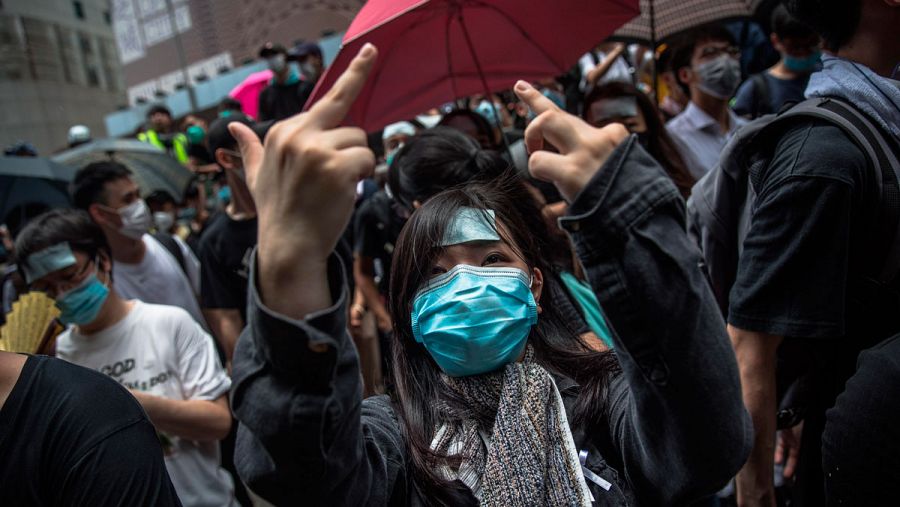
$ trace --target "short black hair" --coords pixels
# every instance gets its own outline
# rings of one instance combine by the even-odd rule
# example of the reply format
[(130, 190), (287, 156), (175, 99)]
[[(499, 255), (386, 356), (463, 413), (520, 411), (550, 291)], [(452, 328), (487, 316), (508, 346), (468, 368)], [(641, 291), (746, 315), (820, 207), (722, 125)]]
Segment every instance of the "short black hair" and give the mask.
[(781, 39), (788, 38), (805, 39), (813, 37), (817, 35), (813, 29), (790, 14), (787, 9), (783, 4), (779, 4), (772, 12), (770, 20), (770, 30)]
[(106, 183), (129, 177), (133, 174), (128, 168), (118, 162), (110, 161), (102, 161), (89, 164), (76, 173), (72, 186), (72, 192), (73, 204), (78, 208), (85, 210), (93, 203), (105, 203), (104, 187)]
[(149, 194), (145, 199), (145, 201), (149, 207), (153, 208), (156, 204), (160, 206), (170, 203), (174, 205), (177, 204), (175, 199), (168, 191), (162, 190), (157, 190)]
[(111, 251), (105, 235), (102, 230), (84, 210), (55, 209), (46, 212), (32, 219), (17, 236), (15, 242), (15, 250), (20, 272), (25, 272), (23, 268), (23, 262), (33, 254), (60, 243), (67, 242), (73, 251), (79, 251), (94, 259), (101, 250), (111, 257)]
[(242, 108), (242, 104), (237, 100), (231, 97), (227, 96), (221, 100), (217, 107), (217, 111), (220, 113), (224, 111), (240, 112), (241, 113), (243, 112)]
[(161, 104), (154, 104), (147, 110), (146, 117), (148, 118), (157, 113), (162, 113), (172, 117), (172, 113), (165, 105)]
[(808, 25), (824, 39), (826, 48), (832, 51), (836, 51), (848, 43), (857, 30), (861, 18), (862, 0), (786, 0), (784, 4), (788, 12), (801, 22)]

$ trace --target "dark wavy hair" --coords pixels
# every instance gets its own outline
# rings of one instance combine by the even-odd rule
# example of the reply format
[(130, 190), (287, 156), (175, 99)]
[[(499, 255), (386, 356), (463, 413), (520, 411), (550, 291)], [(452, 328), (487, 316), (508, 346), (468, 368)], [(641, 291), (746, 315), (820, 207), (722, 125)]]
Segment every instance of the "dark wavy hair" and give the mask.
[[(393, 257), (389, 306), (394, 325), (394, 338), (392, 342), (393, 370), (396, 392), (394, 397), (417, 485), (433, 505), (457, 505), (471, 494), (459, 481), (448, 482), (434, 471), (441, 465), (458, 463), (458, 457), (438, 455), (430, 449), (434, 432), (442, 420), (438, 400), (461, 410), (467, 408), (445, 388), (437, 365), (423, 346), (415, 341), (411, 328), (411, 307), (414, 296), (423, 283), (432, 276), (432, 268), (443, 250), (439, 245), (449, 221), (462, 207), (494, 210), (501, 238), (517, 252), (526, 264), (548, 274), (551, 269), (543, 254), (541, 239), (533, 224), (542, 224), (540, 212), (522, 182), (511, 172), (489, 182), (477, 182), (445, 191), (433, 197), (414, 213), (399, 237)], [(606, 409), (606, 389), (610, 374), (619, 371), (613, 352), (595, 352), (573, 332), (558, 314), (548, 296), (541, 299), (542, 312), (529, 337), (537, 362), (548, 370), (571, 378), (581, 386), (572, 423), (593, 426), (599, 422)]]
[(659, 112), (647, 96), (633, 85), (629, 83), (619, 82), (609, 82), (592, 89), (585, 98), (582, 116), (587, 121), (590, 109), (590, 105), (594, 102), (604, 99), (626, 96), (634, 97), (647, 125), (647, 151), (661, 164), (680, 192), (685, 199), (690, 196), (691, 190), (696, 181), (689, 171), (681, 155), (662, 122)]

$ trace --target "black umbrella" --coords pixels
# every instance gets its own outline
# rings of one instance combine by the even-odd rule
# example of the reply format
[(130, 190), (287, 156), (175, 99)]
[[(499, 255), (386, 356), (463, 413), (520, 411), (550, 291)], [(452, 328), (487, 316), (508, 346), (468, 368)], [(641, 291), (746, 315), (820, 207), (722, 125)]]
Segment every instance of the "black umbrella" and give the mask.
[[(0, 219), (5, 223), (11, 220), (22, 220), (26, 211), (47, 208), (69, 207), (71, 203), (68, 190), (68, 186), (75, 174), (74, 169), (46, 158), (24, 157), (4, 157), (0, 158)], [(14, 210), (19, 212), (18, 218), (9, 214)]]
[(111, 160), (124, 164), (133, 174), (133, 178), (140, 188), (142, 195), (146, 196), (157, 190), (165, 190), (177, 200), (181, 199), (191, 180), (192, 174), (186, 167), (162, 150), (150, 144), (131, 139), (101, 139), (77, 147), (54, 156), (53, 160), (77, 169), (81, 168), (93, 162)]

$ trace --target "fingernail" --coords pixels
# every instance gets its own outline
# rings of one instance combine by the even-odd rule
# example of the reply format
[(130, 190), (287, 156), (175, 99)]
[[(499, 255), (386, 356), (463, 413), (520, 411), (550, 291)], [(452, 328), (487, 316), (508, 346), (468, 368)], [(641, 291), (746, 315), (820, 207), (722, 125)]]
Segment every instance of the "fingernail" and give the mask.
[(366, 42), (360, 52), (360, 56), (367, 57), (371, 56), (373, 53), (375, 48), (373, 44)]
[(518, 80), (515, 85), (515, 89), (522, 92), (527, 91), (530, 87), (530, 85), (526, 82), (522, 80)]

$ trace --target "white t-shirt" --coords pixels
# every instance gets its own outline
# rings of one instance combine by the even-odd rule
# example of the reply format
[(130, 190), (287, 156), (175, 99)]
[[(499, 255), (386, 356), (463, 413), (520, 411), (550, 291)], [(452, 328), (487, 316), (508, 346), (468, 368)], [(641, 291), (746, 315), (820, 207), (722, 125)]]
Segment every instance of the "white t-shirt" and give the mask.
[[(134, 302), (134, 306), (124, 319), (103, 331), (90, 335), (76, 333), (73, 326), (63, 332), (57, 340), (57, 356), (72, 363), (105, 373), (128, 388), (167, 398), (181, 400), (215, 400), (229, 391), (231, 382), (220, 362), (211, 337), (182, 308)], [(226, 506), (235, 504), (232, 478), (220, 465), (218, 441), (197, 442), (166, 434), (160, 433), (169, 474), (183, 506)]]
[[(599, 78), (595, 84), (596, 87), (605, 83), (619, 81), (629, 83), (633, 83), (633, 78), (628, 64), (622, 56), (619, 56), (604, 75)], [(579, 60), (579, 66), (582, 74), (582, 78), (579, 87), (581, 91), (586, 93), (588, 89), (586, 77), (589, 72), (595, 68), (598, 62), (602, 62), (607, 54), (601, 51), (596, 51), (595, 54), (597, 58), (595, 59), (591, 52), (584, 54)]]
[(136, 264), (127, 264), (116, 261), (113, 262), (113, 285), (117, 293), (124, 299), (137, 299), (147, 303), (177, 306), (186, 310), (204, 329), (208, 329), (202, 315), (194, 289), (178, 262), (166, 248), (151, 236), (146, 234), (142, 238), (147, 249), (141, 262)]

